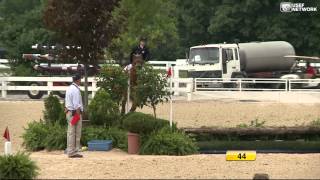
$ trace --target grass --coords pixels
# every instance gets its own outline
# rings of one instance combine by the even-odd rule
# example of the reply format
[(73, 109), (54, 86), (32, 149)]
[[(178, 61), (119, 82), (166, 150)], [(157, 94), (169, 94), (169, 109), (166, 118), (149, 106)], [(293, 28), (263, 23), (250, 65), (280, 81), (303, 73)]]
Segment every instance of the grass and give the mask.
[(245, 128), (252, 127), (259, 128), (264, 127), (264, 125), (266, 121), (259, 122), (259, 119), (258, 118), (254, 119), (256, 120), (250, 121), (250, 124), (249, 125), (245, 123), (238, 124), (236, 127), (241, 128)]
[(310, 121), (310, 126), (313, 126), (320, 127), (320, 118), (319, 118), (315, 120), (314, 119), (311, 123)]

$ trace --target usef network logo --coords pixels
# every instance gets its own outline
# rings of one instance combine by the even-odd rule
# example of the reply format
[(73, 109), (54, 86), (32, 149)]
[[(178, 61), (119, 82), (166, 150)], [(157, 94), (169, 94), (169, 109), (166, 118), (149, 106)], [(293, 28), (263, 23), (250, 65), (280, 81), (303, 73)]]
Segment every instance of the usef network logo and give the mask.
[(317, 7), (305, 7), (305, 4), (303, 3), (297, 3), (285, 2), (281, 2), (280, 5), (280, 11), (283, 12), (304, 12), (317, 11)]

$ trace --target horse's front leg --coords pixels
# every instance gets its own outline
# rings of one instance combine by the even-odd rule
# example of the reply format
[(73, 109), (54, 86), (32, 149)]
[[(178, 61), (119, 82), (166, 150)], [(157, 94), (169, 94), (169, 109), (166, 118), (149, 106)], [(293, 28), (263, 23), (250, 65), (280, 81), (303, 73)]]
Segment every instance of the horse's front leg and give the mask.
[(121, 113), (123, 116), (126, 112), (126, 107), (127, 99), (127, 95), (125, 94), (127, 94), (126, 92), (123, 96), (121, 104), (122, 108), (121, 106)]

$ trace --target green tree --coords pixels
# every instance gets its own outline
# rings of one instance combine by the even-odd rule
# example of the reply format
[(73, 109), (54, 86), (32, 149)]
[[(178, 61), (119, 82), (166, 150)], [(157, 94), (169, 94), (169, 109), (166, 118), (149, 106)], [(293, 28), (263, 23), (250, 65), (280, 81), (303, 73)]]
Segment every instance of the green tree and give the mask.
[(69, 45), (71, 49), (64, 48), (58, 51), (59, 58), (73, 60), (77, 61), (84, 64), (85, 68), (84, 72), (85, 76), (85, 90), (84, 97), (85, 95), (84, 107), (87, 108), (88, 102), (88, 80), (87, 69), (90, 64), (97, 65), (99, 59), (102, 59), (104, 55), (104, 49), (108, 47), (111, 41), (116, 35), (118, 31), (117, 24), (114, 24), (112, 20), (112, 13), (111, 13), (118, 4), (118, 0), (73, 0), (64, 1), (56, 0), (48, 0), (47, 8), (45, 8), (43, 16), (46, 27), (57, 33), (59, 43), (64, 47)]
[[(320, 34), (320, 14), (316, 12), (300, 12), (284, 13), (280, 12), (280, 0), (260, 0), (262, 1), (248, 0), (237, 1), (233, 0), (219, 0), (215, 1), (201, 0), (197, 1), (187, 0), (177, 0), (178, 21), (179, 35), (181, 40), (180, 45), (185, 48), (195, 45), (213, 43), (229, 42), (233, 43), (235, 39), (240, 39), (240, 42), (261, 41), (268, 41), (281, 40), (290, 42), (295, 48), (297, 54), (302, 55), (319, 55), (320, 49), (318, 38)], [(320, 1), (301, 1), (298, 3), (305, 3), (305, 6), (311, 6), (320, 7)]]
[(143, 67), (137, 70), (137, 86), (134, 87), (132, 94), (134, 98), (133, 99), (137, 101), (138, 106), (142, 107), (146, 105), (146, 106), (150, 106), (153, 110), (154, 116), (156, 119), (156, 106), (160, 103), (166, 102), (169, 100), (170, 96), (170, 92), (168, 89), (168, 83), (167, 78), (165, 74), (158, 70), (153, 69), (151, 65), (145, 64)]
[(31, 61), (25, 61), (21, 58), (23, 53), (31, 53), (35, 52), (31, 49), (32, 44), (43, 43), (47, 43), (51, 42), (53, 38), (53, 34), (44, 28), (41, 16), (42, 7), (46, 4), (46, 0), (30, 0), (26, 1), (22, 0), (2, 0), (0, 3), (0, 46), (7, 50), (7, 57), (11, 63), (11, 67), (15, 75), (27, 76), (28, 75), (34, 75), (31, 65)]
[(129, 56), (133, 47), (138, 45), (140, 36), (145, 36), (148, 40), (148, 47), (150, 48), (152, 60), (174, 60), (178, 57), (179, 49), (178, 43), (179, 39), (178, 34), (178, 30), (176, 26), (177, 22), (175, 10), (175, 1), (167, 0), (158, 0), (150, 2), (149, 0), (122, 0), (119, 7), (114, 13), (114, 21), (121, 25), (119, 37), (113, 39), (112, 44), (108, 50), (110, 56), (115, 59), (120, 61), (121, 64), (125, 63), (129, 61)]

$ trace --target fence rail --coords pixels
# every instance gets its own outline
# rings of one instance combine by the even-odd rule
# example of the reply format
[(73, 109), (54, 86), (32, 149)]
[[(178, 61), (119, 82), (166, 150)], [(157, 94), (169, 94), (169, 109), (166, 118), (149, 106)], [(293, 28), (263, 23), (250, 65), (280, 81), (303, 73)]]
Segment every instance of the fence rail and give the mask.
[[(178, 95), (182, 93), (186, 94), (188, 100), (191, 100), (192, 92), (199, 91), (276, 91), (299, 92), (320, 92), (320, 79), (261, 79), (246, 78), (242, 79), (234, 78), (225, 79), (221, 78), (172, 78), (172, 85), (175, 95)], [(73, 78), (69, 77), (0, 77), (0, 81), (1, 85), (0, 88), (2, 97), (5, 98), (7, 97), (7, 91), (30, 91), (34, 90), (41, 91), (47, 91), (49, 95), (50, 91), (65, 91), (67, 88), (67, 86), (53, 84), (59, 82), (71, 82)], [(87, 79), (89, 83), (88, 91), (92, 92), (92, 98), (100, 87), (97, 87), (97, 81), (95, 77), (91, 77)], [(33, 86), (28, 83), (15, 83), (17, 82), (41, 82), (39, 86)], [(79, 87), (83, 90), (85, 87)]]
[[(72, 78), (70, 77), (0, 77), (0, 85), (1, 97), (6, 99), (7, 95), (7, 91), (30, 91), (34, 90), (41, 91), (47, 91), (49, 95), (50, 91), (66, 91), (68, 86), (54, 85), (54, 83), (59, 82), (72, 82)], [(188, 78), (180, 79), (173, 78), (172, 81), (173, 84), (180, 84), (180, 86), (173, 87), (173, 92), (186, 93), (189, 100), (190, 98), (191, 100), (191, 95), (193, 88), (193, 80), (192, 78)], [(94, 96), (97, 90), (98, 92), (99, 87), (97, 87), (97, 80), (95, 77), (92, 77), (88, 78), (89, 85), (88, 87), (88, 91), (92, 92), (92, 97), (95, 97)], [(30, 85), (30, 82), (41, 82), (39, 86), (34, 86)], [(83, 85), (79, 88), (84, 91), (84, 89)], [(18, 83), (16, 82), (29, 82), (27, 83)], [(83, 79), (82, 82), (84, 81)]]

